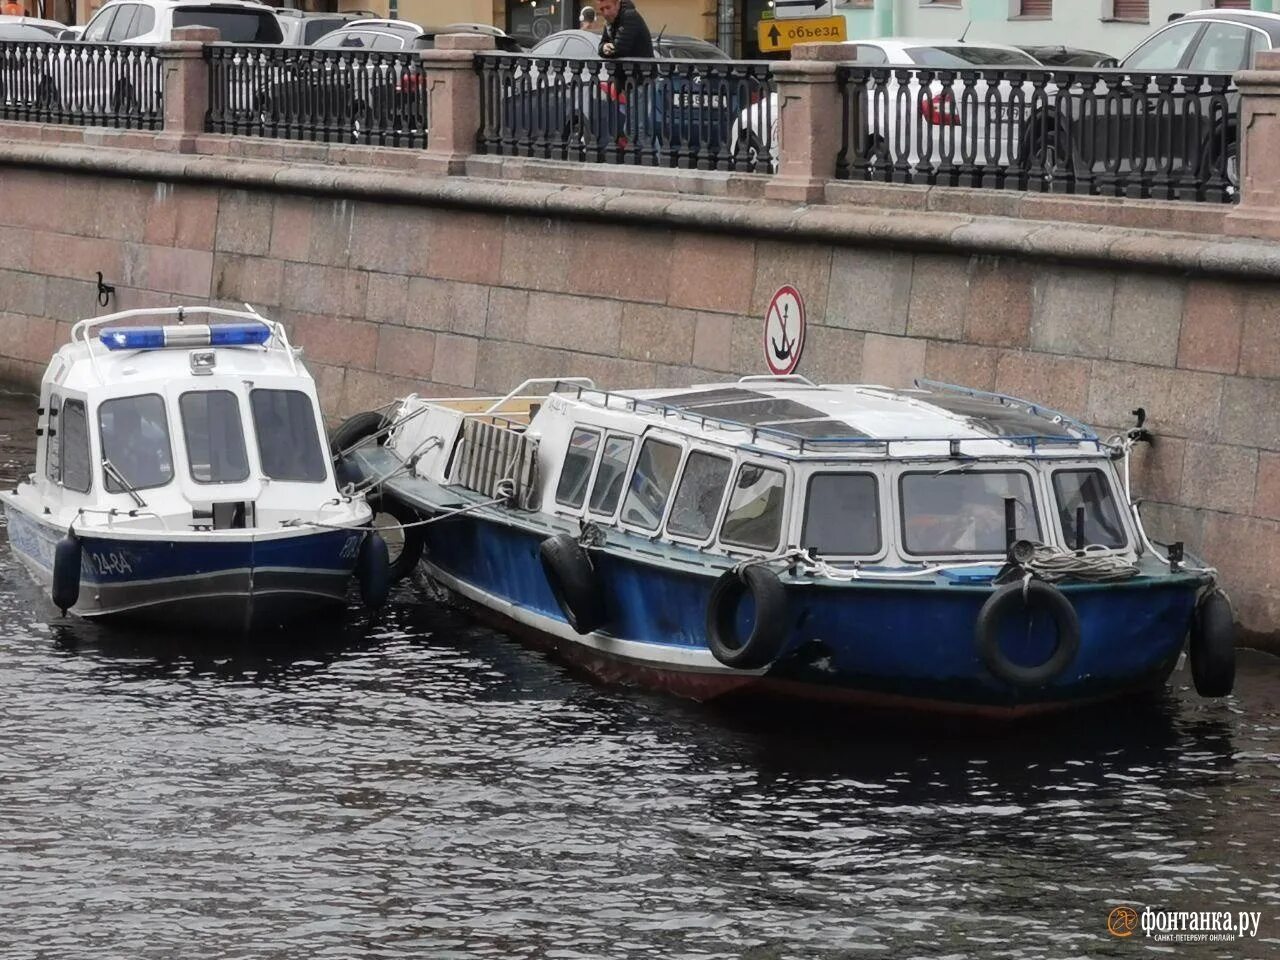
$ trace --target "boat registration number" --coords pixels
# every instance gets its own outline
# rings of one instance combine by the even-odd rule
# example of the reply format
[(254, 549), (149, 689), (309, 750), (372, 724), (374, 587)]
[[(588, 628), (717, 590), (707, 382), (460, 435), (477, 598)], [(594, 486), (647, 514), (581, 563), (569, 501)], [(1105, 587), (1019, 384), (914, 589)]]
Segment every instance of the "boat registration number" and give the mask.
[(114, 551), (96, 552), (86, 551), (86, 555), (96, 571), (99, 575), (120, 574), (131, 574), (133, 569), (126, 553), (122, 551)]

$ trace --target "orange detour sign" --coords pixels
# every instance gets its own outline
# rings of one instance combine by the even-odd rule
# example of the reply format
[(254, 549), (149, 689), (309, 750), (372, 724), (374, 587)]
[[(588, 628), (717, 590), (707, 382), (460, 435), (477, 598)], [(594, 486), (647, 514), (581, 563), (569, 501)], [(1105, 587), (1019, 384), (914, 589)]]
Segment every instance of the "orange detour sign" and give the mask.
[(806, 42), (842, 42), (848, 39), (846, 21), (842, 16), (834, 17), (780, 20), (776, 19), (762, 20), (758, 23), (758, 48), (764, 53), (789, 51), (794, 44)]
[(783, 376), (793, 373), (798, 365), (805, 341), (805, 314), (803, 301), (799, 292), (794, 286), (784, 285), (774, 295), (766, 313), (764, 328), (764, 356), (767, 369), (772, 375)]

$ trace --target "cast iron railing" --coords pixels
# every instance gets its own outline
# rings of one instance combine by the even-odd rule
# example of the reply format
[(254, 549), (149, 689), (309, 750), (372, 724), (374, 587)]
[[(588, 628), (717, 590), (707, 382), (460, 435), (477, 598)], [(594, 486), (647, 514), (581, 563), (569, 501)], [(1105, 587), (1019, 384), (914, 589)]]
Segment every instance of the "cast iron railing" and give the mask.
[(770, 166), (763, 150), (776, 108), (769, 63), (720, 60), (701, 61), (668, 59), (611, 61), (538, 58), (515, 54), (485, 53), (475, 57), (481, 81), (481, 120), (478, 146), (481, 153), (587, 162), (766, 172)]
[(1239, 198), (1239, 97), (1228, 74), (1134, 73), (1122, 70), (1075, 70), (980, 68), (959, 70), (841, 65), (837, 74), (842, 106), (842, 148), (837, 159), (837, 177), (860, 180), (1131, 197), (1230, 202)]
[(155, 47), (135, 45), (50, 42), (0, 41), (0, 119), (49, 123), (154, 130), (163, 126), (163, 87), (162, 68)]
[(425, 147), (427, 140), (427, 92), (418, 52), (385, 52), (368, 50), (214, 44), (204, 46), (209, 69), (209, 102), (206, 131), (307, 141), (358, 143), (406, 147)]

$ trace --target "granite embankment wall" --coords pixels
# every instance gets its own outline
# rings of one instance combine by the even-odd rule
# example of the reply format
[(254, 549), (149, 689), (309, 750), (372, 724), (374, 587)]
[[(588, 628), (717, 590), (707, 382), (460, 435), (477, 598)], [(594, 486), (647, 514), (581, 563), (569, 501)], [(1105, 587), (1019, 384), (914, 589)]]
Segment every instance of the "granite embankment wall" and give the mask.
[[(825, 205), (801, 208), (754, 199), (536, 182), (535, 171), (478, 167), (473, 173), (522, 174), (524, 181), (425, 177), (420, 173), (68, 145), (0, 143), (0, 375), (31, 386), (75, 319), (98, 312), (96, 273), (117, 287), (111, 309), (195, 301), (250, 302), (286, 322), (318, 379), (327, 413), (336, 419), (410, 391), (438, 395), (503, 392), (526, 376), (587, 375), (610, 387), (674, 385), (761, 372), (763, 312), (777, 287), (792, 283), (803, 295), (810, 325), (799, 372), (817, 380), (907, 384), (922, 376), (1035, 398), (1107, 429), (1129, 425), (1133, 408), (1145, 406), (1158, 442), (1138, 454), (1137, 484), (1155, 537), (1184, 540), (1220, 568), (1247, 631), (1274, 641), (1280, 631), (1280, 279), (1280, 246), (1167, 229), (1222, 213), (1185, 214), (1160, 204), (1103, 204), (979, 196), (953, 190), (943, 211), (927, 191), (863, 188)], [(725, 181), (700, 179), (692, 193), (734, 193)], [(1076, 224), (1026, 219), (1038, 209), (1072, 216)], [(1127, 220), (1166, 229), (1093, 225)]]

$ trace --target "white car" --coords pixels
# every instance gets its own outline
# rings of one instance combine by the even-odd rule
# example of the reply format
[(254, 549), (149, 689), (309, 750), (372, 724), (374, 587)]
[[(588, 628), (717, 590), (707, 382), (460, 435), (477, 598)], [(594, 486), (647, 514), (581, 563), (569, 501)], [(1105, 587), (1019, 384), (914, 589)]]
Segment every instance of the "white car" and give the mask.
[[(994, 91), (981, 76), (968, 85), (958, 77), (948, 88), (940, 81), (931, 81), (923, 92), (914, 76), (903, 85), (896, 74), (864, 92), (852, 114), (863, 118), (855, 133), (858, 159), (904, 161), (914, 166), (923, 161), (936, 164), (949, 153), (956, 163), (969, 154), (978, 165), (1006, 165), (1020, 145), (1024, 112), (1032, 97), (1031, 84), (1023, 85), (1023, 105), (1017, 105), (1010, 82), (1000, 82)], [(889, 38), (845, 42), (850, 51), (846, 62), (868, 67), (900, 67), (964, 71), (983, 67), (1044, 69), (1038, 61), (1016, 47), (995, 43), (931, 39)], [(777, 169), (780, 119), (776, 92), (743, 111), (731, 137), (731, 153), (754, 160), (767, 154), (772, 169)], [(967, 99), (973, 104), (962, 112), (976, 120), (962, 127), (961, 113)], [(903, 124), (900, 119), (905, 116), (914, 122)], [(990, 117), (993, 105), (999, 114)]]
[[(176, 27), (205, 26), (219, 29), (221, 42), (244, 44), (281, 44), (284, 35), (272, 7), (245, 0), (112, 0), (99, 9), (84, 28), (79, 39), (84, 44), (116, 43), (142, 46), (171, 41)], [(44, 62), (44, 72), (36, 86), (37, 103), (45, 108), (77, 113), (99, 113), (117, 116), (159, 112), (161, 81), (159, 61), (154, 58), (87, 51), (72, 43)]]

